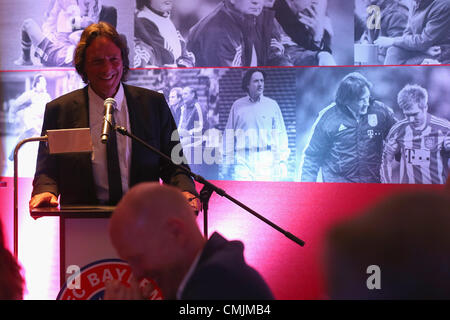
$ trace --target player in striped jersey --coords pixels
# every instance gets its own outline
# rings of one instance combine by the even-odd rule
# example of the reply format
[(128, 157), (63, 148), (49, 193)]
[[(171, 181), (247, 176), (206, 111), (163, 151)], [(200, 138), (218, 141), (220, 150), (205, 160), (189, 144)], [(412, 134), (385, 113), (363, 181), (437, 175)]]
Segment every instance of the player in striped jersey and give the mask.
[[(432, 184), (445, 184), (448, 175), (450, 152), (450, 122), (445, 119), (437, 117), (428, 113), (428, 94), (426, 90), (418, 85), (406, 85), (398, 94), (398, 103), (405, 117), (391, 128), (385, 142), (381, 172), (382, 182), (387, 183)], [(400, 163), (399, 170), (394, 170), (394, 159), (396, 155), (400, 155)]]

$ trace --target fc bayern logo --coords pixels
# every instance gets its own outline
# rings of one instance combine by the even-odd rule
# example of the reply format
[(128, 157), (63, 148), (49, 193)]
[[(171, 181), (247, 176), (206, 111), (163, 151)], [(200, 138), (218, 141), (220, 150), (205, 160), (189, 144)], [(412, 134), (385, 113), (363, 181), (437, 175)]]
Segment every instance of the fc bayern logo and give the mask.
[[(103, 300), (105, 289), (105, 283), (111, 280), (119, 280), (124, 286), (130, 286), (132, 278), (131, 268), (125, 261), (118, 259), (107, 259), (93, 262), (81, 268), (79, 272), (77, 272), (68, 278), (58, 295), (56, 300)], [(161, 300), (162, 296), (161, 291), (153, 281), (148, 279), (144, 279), (140, 283), (141, 288), (150, 282), (155, 289), (154, 289), (149, 299), (154, 300)]]
[(433, 150), (436, 144), (437, 144), (436, 141), (435, 137), (431, 136), (426, 136), (424, 139), (424, 144), (427, 149), (432, 150)]

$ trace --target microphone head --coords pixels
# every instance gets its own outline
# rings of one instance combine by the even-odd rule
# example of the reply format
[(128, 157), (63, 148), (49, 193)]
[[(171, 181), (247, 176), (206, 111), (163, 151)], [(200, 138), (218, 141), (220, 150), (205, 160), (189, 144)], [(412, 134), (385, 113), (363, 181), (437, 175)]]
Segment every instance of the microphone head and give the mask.
[(108, 105), (109, 104), (113, 106), (115, 109), (117, 105), (117, 103), (114, 98), (107, 98), (104, 102), (104, 106)]
[(101, 138), (101, 142), (104, 144), (108, 143), (107, 142), (110, 130), (115, 130), (112, 126), (112, 122), (113, 112), (117, 105), (115, 99), (111, 98), (107, 98), (104, 102), (104, 116), (102, 129)]

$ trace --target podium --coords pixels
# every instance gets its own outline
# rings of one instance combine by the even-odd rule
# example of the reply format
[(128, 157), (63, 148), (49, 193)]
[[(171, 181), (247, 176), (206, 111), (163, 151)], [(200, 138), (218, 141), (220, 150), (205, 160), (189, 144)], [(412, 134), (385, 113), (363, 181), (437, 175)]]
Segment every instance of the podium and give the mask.
[[(30, 211), (30, 215), (35, 219), (48, 216), (60, 218), (59, 228), (60, 232), (59, 254), (60, 266), (59, 274), (60, 284), (60, 290), (57, 299), (66, 300), (102, 299), (107, 281), (115, 279), (120, 281), (124, 286), (129, 286), (133, 278), (131, 268), (126, 262), (119, 259), (110, 241), (108, 229), (109, 219), (114, 209), (112, 206), (62, 206), (54, 207), (36, 208)], [(73, 129), (47, 130), (47, 135), (39, 137), (24, 139), (16, 145), (14, 152), (14, 255), (18, 257), (18, 151), (24, 143), (35, 141), (48, 142), (49, 154), (84, 153), (93, 151), (89, 128), (76, 128)], [(139, 285), (144, 286), (152, 282), (153, 290), (149, 299), (163, 299), (160, 291), (153, 279), (142, 279)]]
[(110, 241), (108, 230), (109, 219), (115, 207), (107, 206), (61, 206), (60, 208), (54, 207), (35, 208), (30, 213), (32, 217), (36, 219), (43, 217), (60, 217), (60, 252), (59, 256), (60, 260), (60, 283), (62, 288), (70, 273), (67, 272), (70, 266), (77, 266), (81, 268), (96, 261), (108, 259), (119, 259)]

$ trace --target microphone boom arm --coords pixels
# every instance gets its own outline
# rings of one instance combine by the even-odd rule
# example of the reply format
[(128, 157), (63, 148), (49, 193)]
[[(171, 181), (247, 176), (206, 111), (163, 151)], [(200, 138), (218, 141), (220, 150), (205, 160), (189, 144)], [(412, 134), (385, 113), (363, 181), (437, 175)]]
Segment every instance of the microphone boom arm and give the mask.
[[(194, 173), (189, 169), (181, 165), (175, 164), (170, 157), (163, 153), (159, 150), (148, 144), (144, 141), (126, 130), (126, 128), (120, 126), (116, 126), (112, 128), (121, 134), (130, 138), (137, 141), (173, 165), (182, 170), (196, 181), (204, 185), (204, 188), (202, 189), (208, 200), (213, 191), (214, 192), (221, 196), (226, 198), (251, 214), (264, 222), (276, 230), (283, 234), (288, 238), (299, 245), (303, 247), (305, 244), (305, 242), (294, 235), (286, 231), (266, 218), (261, 215), (238, 200), (227, 194), (226, 191), (216, 186), (201, 176)], [(205, 206), (204, 202), (202, 206)], [(207, 203), (206, 206), (207, 209)]]

